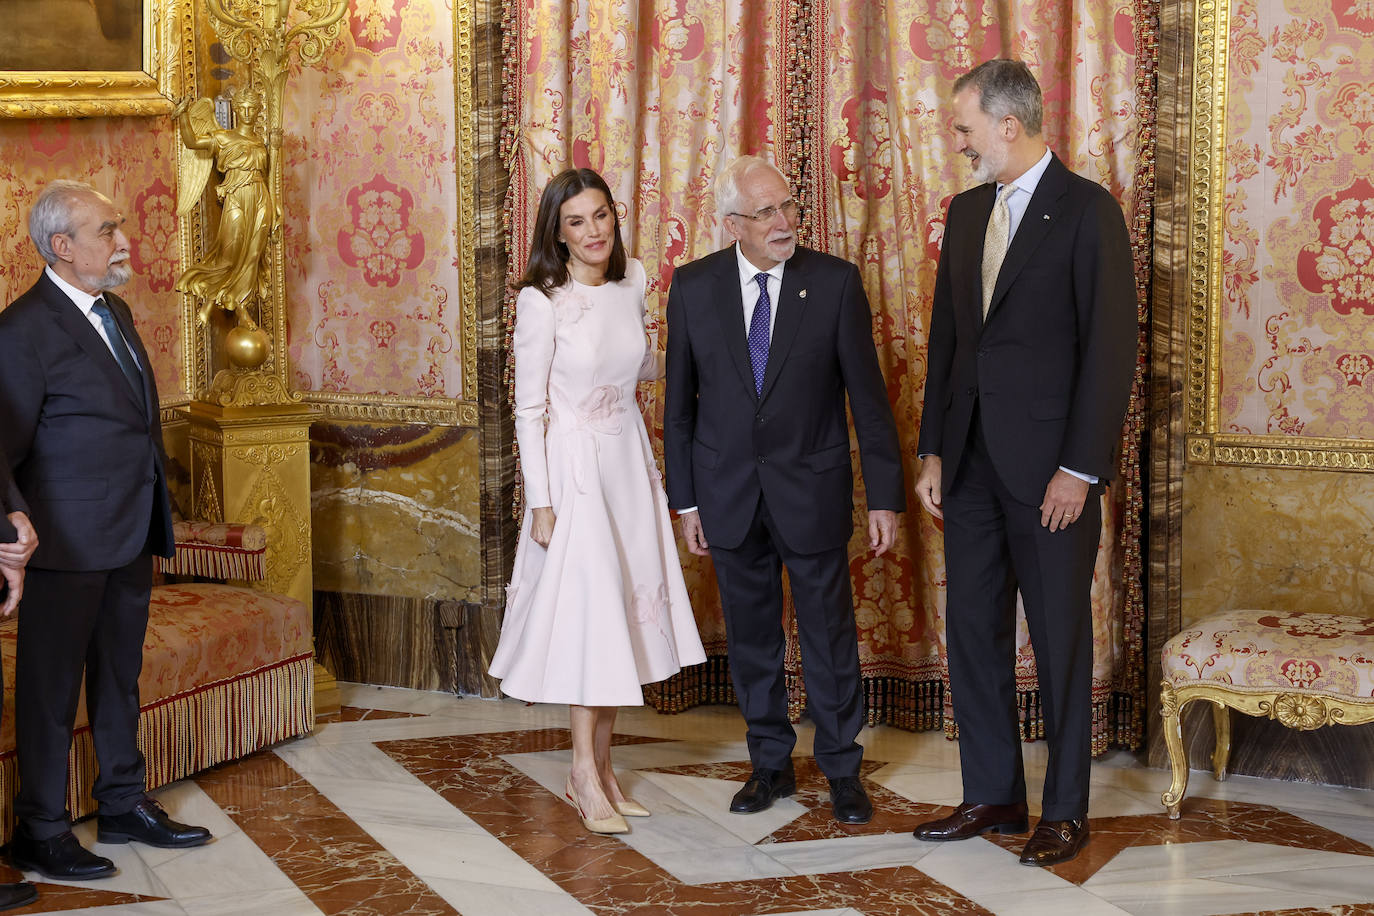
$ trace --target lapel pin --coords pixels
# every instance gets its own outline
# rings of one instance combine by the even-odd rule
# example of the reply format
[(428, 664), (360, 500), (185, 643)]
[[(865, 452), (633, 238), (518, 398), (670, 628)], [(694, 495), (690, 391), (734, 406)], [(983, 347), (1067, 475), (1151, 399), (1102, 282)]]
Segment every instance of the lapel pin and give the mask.
[(806, 298), (807, 294), (807, 289), (801, 289), (798, 294), (799, 298)]
[(1049, 214), (1043, 214), (1042, 217), (1043, 220), (1047, 221), (1051, 220)]

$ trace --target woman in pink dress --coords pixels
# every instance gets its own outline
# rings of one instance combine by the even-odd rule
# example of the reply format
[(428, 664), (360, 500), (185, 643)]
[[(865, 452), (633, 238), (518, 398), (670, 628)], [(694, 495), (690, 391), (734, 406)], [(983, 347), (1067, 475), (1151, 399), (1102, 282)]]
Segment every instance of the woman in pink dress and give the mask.
[(568, 703), (574, 756), (565, 791), (591, 832), (620, 833), (629, 830), (623, 816), (647, 816), (649, 811), (623, 794), (611, 766), (610, 745), (618, 706), (643, 705), (642, 685), (657, 682), (705, 659), (682, 576), (669, 511), (650, 443), (635, 401), (636, 384), (661, 377), (661, 360), (644, 330), (646, 277), (641, 263), (627, 257), (611, 192), (601, 177), (589, 169), (570, 169), (556, 176), (542, 193), (527, 270), (519, 283), (514, 335), (516, 428), (526, 503), (501, 636), (489, 670), (507, 694), (530, 702)]

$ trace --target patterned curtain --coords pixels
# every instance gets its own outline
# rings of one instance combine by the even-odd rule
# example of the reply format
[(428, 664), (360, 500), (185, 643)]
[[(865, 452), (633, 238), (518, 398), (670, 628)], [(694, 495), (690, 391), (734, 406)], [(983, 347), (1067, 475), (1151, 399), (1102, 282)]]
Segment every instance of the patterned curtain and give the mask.
[[(954, 78), (988, 56), (1016, 56), (1028, 62), (1046, 90), (1046, 140), (1071, 168), (1104, 184), (1122, 201), (1133, 234), (1143, 330), (1149, 265), (1157, 13), (1152, 0), (1076, 4), (1018, 0), (995, 6), (972, 0), (515, 0), (508, 6), (507, 148), (511, 169), (512, 272), (523, 266), (539, 192), (550, 176), (571, 164), (599, 169), (618, 196), (627, 244), (649, 270), (651, 312), (661, 319), (672, 268), (724, 245), (710, 194), (714, 172), (741, 152), (770, 153), (791, 178), (803, 207), (803, 241), (860, 264), (874, 314), (873, 329), (906, 455), (909, 481), (914, 481), (931, 298), (946, 204), (970, 183), (967, 164), (952, 152), (948, 100)], [(868, 555), (860, 523), (850, 553), (869, 723), (951, 730), (943, 635), (945, 568), (940, 530), (912, 499), (897, 549), (877, 560)], [(1104, 532), (1094, 585), (1094, 750), (1141, 742), (1145, 704), (1140, 539), (1140, 445), (1145, 403), (1138, 369), (1118, 481), (1104, 498)], [(663, 711), (731, 699), (721, 615), (710, 564), (682, 554), (709, 662), (648, 693)], [(1026, 738), (1042, 735), (1032, 651), (1023, 619), (1017, 669)], [(794, 715), (805, 710), (796, 635), (789, 641), (788, 680)], [(661, 391), (643, 391), (642, 404), (653, 433), (661, 433)]]

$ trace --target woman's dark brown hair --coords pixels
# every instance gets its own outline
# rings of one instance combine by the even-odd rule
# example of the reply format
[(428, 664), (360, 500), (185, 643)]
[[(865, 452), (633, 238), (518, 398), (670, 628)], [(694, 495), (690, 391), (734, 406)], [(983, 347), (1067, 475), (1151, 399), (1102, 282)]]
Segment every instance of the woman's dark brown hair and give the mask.
[(627, 257), (621, 236), (619, 218), (611, 191), (602, 177), (591, 169), (567, 169), (553, 178), (543, 191), (536, 217), (529, 259), (524, 274), (515, 285), (516, 289), (532, 286), (547, 295), (569, 281), (568, 261), (569, 252), (565, 244), (558, 240), (562, 205), (585, 190), (597, 190), (603, 193), (615, 221), (614, 239), (606, 274), (607, 280), (618, 281), (625, 278)]

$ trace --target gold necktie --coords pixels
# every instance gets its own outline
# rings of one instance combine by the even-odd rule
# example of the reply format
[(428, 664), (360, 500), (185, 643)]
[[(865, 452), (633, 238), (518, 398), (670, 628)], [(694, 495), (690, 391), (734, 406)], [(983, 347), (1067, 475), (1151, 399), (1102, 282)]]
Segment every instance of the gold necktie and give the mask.
[(1010, 213), (1007, 201), (1015, 186), (1009, 183), (1004, 186), (998, 195), (986, 229), (982, 266), (982, 310), (984, 321), (986, 319), (999, 272), (1007, 251), (1010, 234)]

